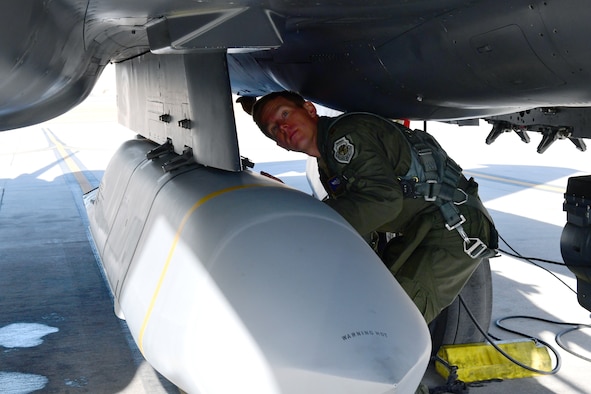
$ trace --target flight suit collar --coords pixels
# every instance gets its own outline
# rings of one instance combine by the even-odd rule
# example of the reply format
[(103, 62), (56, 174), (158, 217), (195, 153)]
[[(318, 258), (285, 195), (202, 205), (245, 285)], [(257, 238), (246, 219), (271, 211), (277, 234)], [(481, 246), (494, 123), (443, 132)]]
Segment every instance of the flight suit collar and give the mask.
[(324, 116), (320, 116), (318, 120), (317, 127), (317, 141), (318, 149), (323, 159), (326, 151), (326, 144), (329, 137), (329, 129), (331, 125), (334, 120), (334, 118)]
[(340, 176), (332, 171), (329, 162), (332, 159), (328, 153), (331, 152), (331, 148), (327, 146), (330, 138), (330, 129), (336, 118), (326, 117), (320, 117), (317, 126), (317, 141), (318, 147), (321, 157), (317, 158), (317, 162), (318, 166), (321, 183), (323, 184), (325, 190), (329, 195), (333, 199), (337, 198), (344, 192), (346, 183)]

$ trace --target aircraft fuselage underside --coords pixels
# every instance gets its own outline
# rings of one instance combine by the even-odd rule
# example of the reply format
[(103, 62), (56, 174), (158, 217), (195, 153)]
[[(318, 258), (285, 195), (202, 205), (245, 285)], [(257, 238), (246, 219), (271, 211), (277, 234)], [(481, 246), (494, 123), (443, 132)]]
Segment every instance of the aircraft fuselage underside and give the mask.
[[(375, 1), (368, 5), (358, 1), (268, 1), (104, 0), (26, 1), (8, 2), (0, 18), (0, 130), (8, 130), (41, 122), (63, 113), (86, 98), (106, 64), (116, 62), (119, 121), (150, 141), (131, 141), (118, 152), (89, 206), (90, 222), (119, 312), (126, 317), (137, 343), (153, 364), (191, 391), (237, 392), (244, 389), (250, 373), (231, 382), (226, 371), (253, 371), (250, 392), (342, 392), (354, 382), (359, 393), (396, 390), (414, 391), (428, 361), (428, 334), (423, 320), (378, 258), (344, 220), (320, 202), (245, 170), (239, 151), (231, 94), (254, 97), (276, 90), (293, 89), (316, 103), (342, 111), (370, 111), (389, 118), (454, 121), (486, 118), (493, 126), (489, 142), (505, 131), (515, 130), (525, 141), (528, 130), (544, 133), (541, 153), (556, 139), (568, 138), (582, 151), (585, 147), (582, 138), (591, 138), (591, 60), (588, 34), (588, 0)], [(569, 223), (565, 229), (563, 252), (579, 281), (580, 303), (588, 309), (591, 225), (589, 221), (591, 182), (575, 181), (567, 194)], [(400, 348), (397, 340), (409, 347), (407, 357), (392, 357)], [(298, 335), (298, 322), (309, 322), (304, 335)], [(281, 319), (285, 305), (293, 308), (287, 321)], [(339, 260), (325, 245), (339, 245)], [(404, 319), (392, 307), (401, 306)], [(359, 262), (370, 262), (368, 272)], [(316, 257), (328, 264), (314, 264)], [(228, 368), (228, 352), (234, 355)]]

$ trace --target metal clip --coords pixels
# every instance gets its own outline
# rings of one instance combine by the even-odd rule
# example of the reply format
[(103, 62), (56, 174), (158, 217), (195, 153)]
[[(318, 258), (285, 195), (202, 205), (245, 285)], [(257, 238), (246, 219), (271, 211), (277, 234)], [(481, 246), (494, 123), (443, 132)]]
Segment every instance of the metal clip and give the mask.
[(436, 180), (428, 180), (427, 179), (426, 184), (428, 184), (428, 193), (425, 193), (424, 198), (425, 201), (427, 201), (431, 202), (436, 201), (437, 197), (434, 193), (434, 187), (437, 182)]
[(464, 216), (460, 214), (456, 223), (451, 224), (445, 223), (445, 227), (450, 231), (451, 231), (458, 228), (464, 223), (466, 222), (466, 220)]
[(454, 204), (457, 205), (461, 205), (467, 202), (468, 198), (468, 197), (467, 193), (463, 190), (459, 188), (455, 189), (463, 194), (463, 200), (459, 201), (455, 201), (454, 199)]
[(469, 238), (464, 241), (464, 249), (465, 253), (469, 256), (474, 259), (478, 258), (481, 255), (488, 249), (487, 245), (478, 238)]
[(425, 146), (425, 144), (417, 144), (416, 149), (417, 152), (419, 156), (424, 156), (433, 154), (432, 149), (431, 149)]

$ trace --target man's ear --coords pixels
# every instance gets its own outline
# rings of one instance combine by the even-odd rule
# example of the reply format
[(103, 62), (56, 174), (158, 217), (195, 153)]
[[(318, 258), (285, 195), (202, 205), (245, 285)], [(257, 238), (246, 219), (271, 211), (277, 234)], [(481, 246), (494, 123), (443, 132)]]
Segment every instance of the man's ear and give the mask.
[(310, 101), (306, 101), (303, 105), (303, 106), (311, 117), (316, 117), (317, 113), (317, 111), (315, 105), (311, 102)]

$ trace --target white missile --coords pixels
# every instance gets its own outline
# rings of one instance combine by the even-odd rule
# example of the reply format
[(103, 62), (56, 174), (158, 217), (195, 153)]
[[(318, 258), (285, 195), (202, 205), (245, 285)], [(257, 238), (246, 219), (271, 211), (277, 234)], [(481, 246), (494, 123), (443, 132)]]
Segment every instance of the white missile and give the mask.
[(92, 234), (114, 297), (117, 316), (124, 317), (135, 340), (146, 360), (169, 380), (188, 393), (307, 393), (413, 393), (421, 380), (430, 356), (430, 337), (423, 318), (379, 258), (349, 224), (332, 209), (310, 196), (250, 171), (228, 172), (194, 165), (163, 173), (161, 166), (167, 157), (146, 160), (146, 153), (155, 146), (144, 139), (126, 142), (114, 156), (97, 191), (86, 200)]

